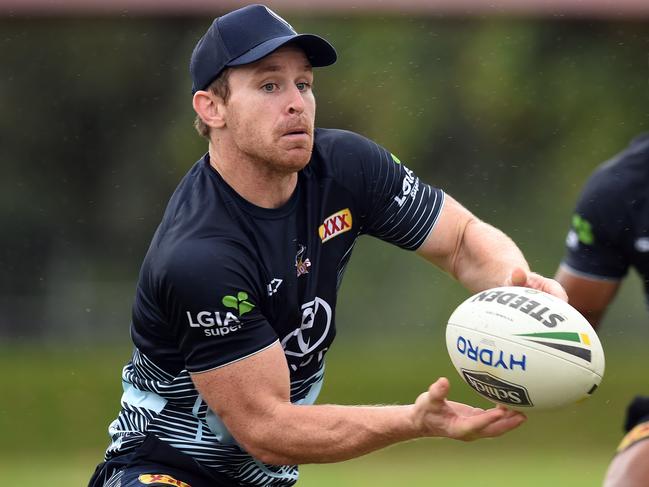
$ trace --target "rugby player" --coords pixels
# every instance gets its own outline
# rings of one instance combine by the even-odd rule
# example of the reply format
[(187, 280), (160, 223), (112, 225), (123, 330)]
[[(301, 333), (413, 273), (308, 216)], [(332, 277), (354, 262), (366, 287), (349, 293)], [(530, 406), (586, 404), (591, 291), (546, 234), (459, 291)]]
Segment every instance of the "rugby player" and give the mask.
[[(644, 280), (645, 296), (649, 304), (649, 135), (642, 135), (633, 140), (627, 148), (603, 164), (590, 176), (578, 200), (566, 241), (566, 254), (556, 274), (556, 278), (564, 287), (569, 297), (569, 302), (583, 314), (594, 327), (598, 327), (609, 305), (613, 300), (623, 279), (632, 266)], [(604, 483), (605, 487), (646, 487), (649, 483), (649, 441), (644, 441), (649, 438), (649, 397), (637, 396), (628, 407), (625, 427), (626, 435), (621, 442), (607, 472)]]
[(291, 486), (298, 480), (297, 464), (343, 461), (409, 439), (438, 436), (467, 441), (501, 435), (521, 425), (525, 415), (499, 407), (485, 410), (448, 400), (449, 380), (440, 377), (411, 404), (396, 406), (313, 405), (323, 384), (325, 356), (336, 334), (335, 312), (337, 292), (357, 238), (365, 233), (415, 252), (452, 275), (472, 291), (503, 285), (525, 285), (567, 298), (557, 282), (532, 272), (517, 246), (502, 232), (479, 220), (446, 193), (423, 182), (395, 156), (371, 140), (347, 131), (315, 128), (314, 68), (333, 64), (338, 54), (322, 37), (296, 33), (288, 23), (263, 5), (251, 5), (217, 18), (196, 45), (190, 63), (197, 130), (209, 140), (208, 152), (190, 169), (173, 194), (142, 265), (133, 306), (131, 333), (135, 351), (122, 373), (123, 390), (120, 413), (109, 427), (111, 442), (90, 486), (176, 485), (181, 486)]

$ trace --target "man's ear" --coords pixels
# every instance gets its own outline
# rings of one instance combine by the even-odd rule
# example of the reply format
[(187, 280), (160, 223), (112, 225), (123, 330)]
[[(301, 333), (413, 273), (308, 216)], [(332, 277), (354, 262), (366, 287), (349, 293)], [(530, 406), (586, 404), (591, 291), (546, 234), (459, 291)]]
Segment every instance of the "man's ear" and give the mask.
[(225, 104), (223, 99), (212, 92), (200, 90), (193, 95), (193, 107), (198, 116), (202, 119), (205, 124), (211, 128), (223, 128), (225, 125)]

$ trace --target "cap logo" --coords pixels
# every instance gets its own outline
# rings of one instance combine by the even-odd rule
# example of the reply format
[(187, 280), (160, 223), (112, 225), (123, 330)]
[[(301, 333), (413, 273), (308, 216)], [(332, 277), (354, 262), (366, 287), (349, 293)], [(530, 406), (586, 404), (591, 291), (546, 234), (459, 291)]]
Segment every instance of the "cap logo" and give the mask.
[(266, 9), (268, 13), (287, 26), (293, 33), (297, 33), (293, 27), (285, 20), (269, 8), (265, 6)]

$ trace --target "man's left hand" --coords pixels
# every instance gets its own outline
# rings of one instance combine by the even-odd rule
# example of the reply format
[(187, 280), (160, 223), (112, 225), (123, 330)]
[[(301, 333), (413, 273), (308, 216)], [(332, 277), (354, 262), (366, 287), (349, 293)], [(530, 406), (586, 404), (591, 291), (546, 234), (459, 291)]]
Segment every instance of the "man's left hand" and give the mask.
[(539, 274), (533, 272), (527, 271), (522, 268), (515, 268), (511, 273), (504, 285), (509, 286), (516, 286), (527, 287), (539, 290), (555, 296), (564, 301), (568, 302), (568, 297), (563, 287), (556, 280), (544, 277)]

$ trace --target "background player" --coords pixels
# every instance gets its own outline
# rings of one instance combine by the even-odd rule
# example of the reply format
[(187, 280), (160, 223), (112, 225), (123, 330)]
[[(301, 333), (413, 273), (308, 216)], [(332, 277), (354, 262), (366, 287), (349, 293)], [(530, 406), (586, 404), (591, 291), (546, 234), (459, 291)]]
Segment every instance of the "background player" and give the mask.
[[(567, 253), (555, 277), (564, 287), (569, 297), (569, 302), (583, 314), (594, 327), (598, 327), (606, 310), (616, 294), (621, 282), (630, 267), (635, 268), (644, 281), (646, 299), (649, 304), (649, 135), (643, 135), (633, 140), (628, 148), (599, 167), (588, 180), (578, 200), (566, 242)], [(649, 397), (636, 397), (628, 409), (625, 427), (627, 434), (618, 448), (618, 453), (609, 467), (605, 482), (606, 487), (636, 487), (649, 485), (649, 441), (642, 441), (649, 438)]]
[(323, 382), (325, 354), (334, 339), (337, 291), (357, 237), (365, 233), (414, 251), (453, 275), (472, 291), (502, 285), (526, 285), (566, 297), (557, 282), (532, 273), (517, 246), (503, 233), (481, 221), (440, 190), (423, 183), (394, 156), (371, 140), (350, 132), (314, 128), (313, 67), (330, 65), (337, 59), (333, 47), (320, 37), (296, 34), (290, 25), (264, 6), (254, 4), (217, 19), (196, 46), (190, 62), (198, 131), (209, 139), (209, 152), (191, 168), (173, 195), (143, 263), (136, 293), (131, 331), (136, 351), (123, 372), (122, 410), (109, 429), (112, 441), (91, 485), (133, 486), (163, 481), (177, 485), (291, 485), (297, 481), (297, 464), (346, 460), (404, 440), (432, 436), (469, 440), (500, 435), (522, 424), (524, 415), (497, 407), (486, 411), (447, 400), (449, 382), (439, 378), (411, 404), (402, 406), (367, 406), (313, 405)]

